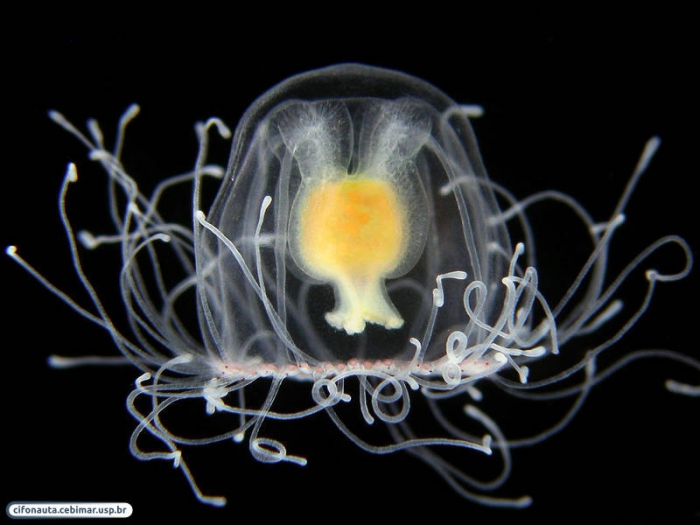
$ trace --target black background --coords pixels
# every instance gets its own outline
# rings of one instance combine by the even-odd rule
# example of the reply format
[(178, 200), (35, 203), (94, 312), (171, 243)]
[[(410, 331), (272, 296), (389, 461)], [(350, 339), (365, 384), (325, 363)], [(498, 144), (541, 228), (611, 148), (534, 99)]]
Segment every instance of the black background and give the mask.
[[(401, 12), (380, 20), (372, 11), (291, 11), (162, 13), (162, 18), (145, 21), (136, 13), (121, 14), (67, 12), (7, 20), (3, 38), (5, 100), (3, 149), (2, 243), (18, 245), (22, 254), (63, 289), (84, 301), (69, 265), (69, 255), (57, 215), (56, 198), (67, 161), (86, 163), (82, 147), (46, 118), (48, 109), (58, 109), (77, 125), (95, 116), (109, 135), (127, 104), (138, 102), (142, 109), (126, 157), (145, 184), (190, 168), (196, 151), (193, 123), (217, 115), (232, 127), (254, 98), (291, 74), (338, 62), (354, 61), (399, 69), (428, 80), (461, 102), (483, 104), (487, 115), (474, 125), (490, 175), (521, 197), (541, 189), (556, 188), (573, 194), (602, 221), (612, 209), (648, 137), (660, 134), (663, 145), (628, 208), (628, 222), (619, 232), (621, 260), (665, 233), (680, 233), (697, 247), (697, 161), (697, 40), (687, 12), (559, 12), (535, 8), (449, 11), (435, 8), (435, 13)], [(126, 501), (134, 507), (134, 519), (193, 516), (201, 523), (292, 519), (354, 523), (388, 520), (417, 522), (418, 509), (425, 509), (431, 521), (487, 522), (526, 519), (555, 522), (612, 516), (624, 523), (697, 519), (700, 511), (698, 401), (665, 392), (662, 380), (670, 376), (697, 383), (699, 374), (658, 360), (635, 364), (598, 387), (573, 424), (549, 441), (514, 455), (514, 475), (503, 491), (507, 495), (530, 494), (535, 502), (530, 509), (519, 511), (483, 508), (458, 498), (426, 467), (407, 456), (373, 457), (356, 449), (322, 418), (298, 428), (291, 452), (308, 456), (309, 466), (263, 465), (251, 459), (245, 445), (228, 444), (193, 451), (192, 468), (206, 491), (227, 496), (230, 504), (222, 510), (197, 504), (179, 471), (164, 462), (143, 463), (131, 457), (127, 444), (134, 425), (123, 404), (137, 374), (131, 369), (90, 368), (56, 371), (45, 366), (48, 354), (110, 354), (113, 346), (107, 335), (69, 310), (5, 257), (2, 261), (4, 413), (3, 501)], [(662, 286), (647, 317), (617, 347), (620, 354), (636, 348), (669, 348), (697, 356), (697, 271), (685, 281)], [(75, 207), (75, 223), (91, 226), (92, 209)], [(98, 258), (93, 275), (110, 268), (110, 258)], [(75, 194), (77, 199), (99, 186), (88, 181)], [(674, 259), (655, 261), (675, 271)]]

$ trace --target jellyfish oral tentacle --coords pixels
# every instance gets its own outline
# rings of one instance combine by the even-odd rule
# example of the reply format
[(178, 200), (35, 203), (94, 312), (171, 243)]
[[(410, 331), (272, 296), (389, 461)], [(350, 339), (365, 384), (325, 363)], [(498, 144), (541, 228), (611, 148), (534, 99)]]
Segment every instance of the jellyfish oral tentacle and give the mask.
[(388, 329), (396, 329), (403, 326), (404, 321), (400, 314), (391, 302), (386, 293), (382, 279), (377, 277), (371, 277), (364, 279), (360, 277), (353, 278), (341, 278), (334, 280), (337, 304), (335, 309), (325, 314), (325, 319), (330, 325), (339, 330), (344, 330), (351, 335), (363, 332), (367, 322), (383, 326)]

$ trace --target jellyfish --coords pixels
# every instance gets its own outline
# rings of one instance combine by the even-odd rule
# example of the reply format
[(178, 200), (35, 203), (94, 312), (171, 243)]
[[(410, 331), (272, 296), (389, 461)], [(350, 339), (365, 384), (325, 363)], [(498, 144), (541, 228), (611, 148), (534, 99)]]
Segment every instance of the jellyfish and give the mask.
[[(79, 314), (106, 330), (120, 352), (120, 357), (50, 356), (54, 368), (129, 363), (140, 371), (126, 405), (137, 422), (129, 449), (138, 459), (171, 461), (183, 473), (198, 501), (221, 507), (227, 498), (203, 493), (187, 463), (190, 448), (220, 442), (246, 443), (251, 455), (261, 462), (306, 465), (306, 453), (287, 450), (284, 439), (267, 429), (296, 425), (300, 419), (326, 417), (354, 444), (372, 454), (407, 453), (431, 467), (457, 495), (482, 505), (525, 508), (532, 497), (499, 493), (511, 470), (511, 450), (541, 442), (566, 427), (595, 385), (626, 364), (642, 357), (662, 357), (700, 371), (698, 358), (662, 350), (631, 352), (601, 368), (599, 356), (616, 352), (617, 343), (645, 313), (659, 284), (682, 280), (692, 269), (692, 253), (685, 239), (672, 234), (656, 240), (613, 276), (609, 270), (610, 247), (625, 217), (625, 207), (661, 141), (651, 137), (615, 209), (598, 221), (572, 197), (552, 189), (519, 199), (487, 175), (470, 122), (484, 113), (480, 106), (459, 104), (428, 82), (397, 71), (358, 64), (340, 64), (292, 76), (256, 99), (233, 132), (217, 117), (195, 126), (200, 149), (191, 171), (164, 179), (147, 195), (122, 163), (125, 131), (140, 109), (134, 104), (121, 116), (115, 146), (109, 150), (97, 121), (90, 120), (86, 134), (55, 110), (49, 116), (87, 147), (91, 161), (100, 165), (106, 176), (112, 232), (76, 231), (65, 202), (71, 185), (78, 184), (78, 166), (69, 164), (59, 196), (60, 212), (77, 277), (88, 293), (89, 303), (80, 303), (63, 292), (10, 246), (6, 253)], [(557, 294), (543, 294), (535, 255), (537, 234), (529, 218), (530, 211), (545, 205), (582, 223), (588, 255), (570, 283)], [(569, 399), (570, 407), (557, 420), (533, 435), (510, 437), (482, 407), (485, 385), (526, 401)], [(118, 251), (122, 267), (115, 279), (125, 311), (110, 312), (84, 270), (93, 249)], [(169, 427), (167, 414), (192, 401), (208, 418), (226, 421), (227, 430), (187, 437)], [(618, 297), (619, 288), (641, 269), (647, 286), (641, 302), (630, 307)], [(481, 480), (469, 473), (470, 458), (488, 455), (501, 466), (497, 476)], [(209, 161), (210, 140), (232, 140), (226, 166)], [(681, 262), (673, 272), (644, 267), (652, 255), (661, 251)], [(669, 379), (666, 388), (682, 395), (699, 396), (698, 386)], [(298, 390), (299, 407), (280, 403), (287, 388)], [(173, 208), (192, 210), (188, 223), (168, 218)], [(189, 202), (171, 202), (178, 189), (188, 189)], [(146, 437), (157, 439), (160, 449), (143, 446)], [(212, 185), (219, 187), (210, 203), (205, 196)]]

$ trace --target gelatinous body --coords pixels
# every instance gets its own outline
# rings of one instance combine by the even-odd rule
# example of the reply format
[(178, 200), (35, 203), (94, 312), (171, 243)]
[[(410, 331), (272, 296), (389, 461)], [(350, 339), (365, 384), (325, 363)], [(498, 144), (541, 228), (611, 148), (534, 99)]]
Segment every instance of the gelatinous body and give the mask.
[[(78, 174), (74, 165), (69, 168), (61, 194), (62, 214), (79, 276), (93, 302), (85, 307), (54, 291), (71, 306), (109, 332), (125, 358), (142, 371), (127, 405), (138, 422), (130, 448), (141, 459), (168, 459), (182, 469), (199, 500), (221, 506), (225, 499), (202, 494), (181, 455), (188, 446), (228, 440), (247, 441), (252, 456), (264, 462), (307, 463), (303, 456), (288, 453), (282, 440), (267, 434), (266, 423), (274, 419), (294, 426), (294, 420), (326, 414), (349, 439), (370, 453), (405, 451), (427, 463), (461, 496), (490, 506), (527, 506), (528, 496), (510, 498), (491, 494), (503, 485), (510, 469), (510, 450), (542, 441), (565, 426), (593, 386), (617, 366), (597, 370), (597, 357), (615, 344), (644, 313), (659, 282), (681, 280), (692, 268), (691, 252), (683, 239), (672, 235), (657, 240), (614, 277), (608, 275), (609, 248), (637, 179), (644, 171), (660, 141), (650, 140), (616, 209), (603, 221), (596, 221), (572, 198), (552, 190), (519, 201), (486, 175), (469, 121), (481, 108), (459, 105), (433, 86), (400, 72), (349, 64), (309, 72), (288, 79), (259, 98), (244, 115), (232, 139), (231, 154), (226, 169), (206, 163), (211, 129), (228, 138), (229, 130), (218, 118), (197, 126), (200, 150), (193, 172), (166, 179), (147, 197), (121, 164), (120, 153), (124, 130), (138, 110), (133, 106), (122, 118), (115, 154), (108, 151), (94, 121), (87, 137), (56, 112), (51, 117), (86, 144), (108, 175), (115, 235), (75, 234), (65, 208), (65, 193)], [(543, 296), (535, 261), (535, 234), (527, 218), (530, 208), (549, 204), (574, 216), (585, 226), (589, 255), (571, 284), (554, 296)], [(480, 407), (482, 381), (510, 396), (534, 400), (572, 399), (571, 408), (558, 421), (532, 436), (508, 437)], [(84, 274), (77, 239), (90, 249), (117, 242), (121, 246), (122, 271), (117, 277), (131, 334), (119, 328)], [(160, 416), (192, 398), (202, 399), (211, 418), (236, 415), (230, 430), (192, 439), (170, 431)], [(625, 314), (616, 294), (629, 275), (660, 249), (681, 257), (676, 274), (647, 269), (645, 299)], [(170, 189), (183, 185), (192, 185), (192, 224), (179, 224), (168, 219)], [(470, 458), (484, 453), (501, 459), (502, 471), (491, 481), (468, 476)], [(305, 405), (280, 410), (278, 393), (290, 383), (307, 394)], [(221, 177), (218, 193), (211, 205), (201, 202), (202, 186)], [(160, 440), (162, 451), (143, 451), (139, 444), (144, 431)], [(700, 370), (699, 360), (667, 351), (653, 355), (673, 359)], [(385, 424), (385, 441), (366, 438), (366, 427)], [(696, 396), (696, 387), (669, 381), (670, 390)], [(458, 416), (444, 408), (452, 398), (467, 400)], [(50, 287), (11, 247), (7, 252)], [(53, 358), (57, 367), (83, 363), (79, 359)], [(362, 425), (350, 424), (348, 413), (359, 414)], [(619, 362), (632, 361), (638, 354), (627, 354)]]

